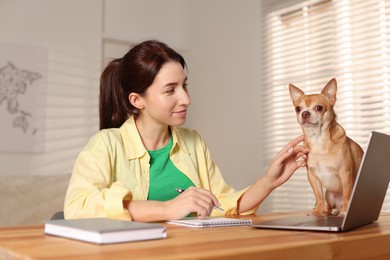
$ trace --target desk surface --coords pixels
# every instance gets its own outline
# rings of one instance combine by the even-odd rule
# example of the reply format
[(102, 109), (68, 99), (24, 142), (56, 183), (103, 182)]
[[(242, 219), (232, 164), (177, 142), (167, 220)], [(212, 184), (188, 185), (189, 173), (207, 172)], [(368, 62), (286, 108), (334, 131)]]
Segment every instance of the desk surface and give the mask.
[[(43, 225), (19, 227), (0, 227), (0, 259), (122, 259), (126, 258), (137, 259), (184, 259), (188, 258), (205, 259), (259, 259), (263, 256), (267, 259), (297, 259), (303, 256), (307, 259), (390, 259), (390, 214), (384, 213), (377, 222), (345, 233), (312, 232), (296, 231), (270, 230), (256, 229), (248, 226), (199, 229), (190, 228), (166, 224), (168, 228), (168, 235), (166, 239), (106, 245), (98, 245), (45, 235), (43, 231)], [(241, 218), (250, 218), (255, 221), (278, 218), (293, 214), (269, 214), (254, 216), (247, 216)]]

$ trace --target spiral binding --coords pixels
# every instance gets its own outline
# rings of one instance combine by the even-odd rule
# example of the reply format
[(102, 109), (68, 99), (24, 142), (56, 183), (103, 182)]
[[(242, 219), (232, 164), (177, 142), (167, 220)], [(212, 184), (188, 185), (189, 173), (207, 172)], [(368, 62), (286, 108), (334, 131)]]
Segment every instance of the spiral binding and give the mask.
[(245, 225), (249, 225), (251, 224), (251, 220), (235, 219), (231, 219), (233, 220), (229, 220), (210, 222), (202, 222), (203, 227), (213, 227), (230, 226), (236, 226)]

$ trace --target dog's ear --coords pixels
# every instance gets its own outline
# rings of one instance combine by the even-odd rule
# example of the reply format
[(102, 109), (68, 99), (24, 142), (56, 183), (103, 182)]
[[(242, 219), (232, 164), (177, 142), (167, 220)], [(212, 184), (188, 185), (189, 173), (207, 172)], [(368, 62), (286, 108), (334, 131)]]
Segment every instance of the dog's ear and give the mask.
[(336, 99), (337, 87), (337, 83), (335, 78), (332, 78), (326, 85), (321, 92), (323, 94), (327, 96), (333, 106), (336, 102), (337, 98)]
[(294, 104), (303, 94), (304, 96), (304, 92), (300, 89), (292, 84), (289, 84), (289, 87), (290, 97)]

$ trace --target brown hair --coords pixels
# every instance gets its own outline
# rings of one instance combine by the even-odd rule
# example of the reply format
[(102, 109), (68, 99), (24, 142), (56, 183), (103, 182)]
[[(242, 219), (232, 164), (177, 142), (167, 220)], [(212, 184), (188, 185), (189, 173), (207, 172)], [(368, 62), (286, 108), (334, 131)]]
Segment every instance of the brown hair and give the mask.
[(100, 119), (100, 129), (119, 127), (132, 115), (136, 113), (136, 108), (131, 105), (128, 98), (129, 94), (133, 93), (144, 94), (148, 87), (153, 83), (155, 78), (164, 64), (171, 61), (179, 62), (185, 70), (186, 64), (183, 57), (164, 43), (154, 40), (149, 40), (134, 46), (121, 58), (112, 60), (106, 67), (102, 73), (100, 80), (99, 113)]

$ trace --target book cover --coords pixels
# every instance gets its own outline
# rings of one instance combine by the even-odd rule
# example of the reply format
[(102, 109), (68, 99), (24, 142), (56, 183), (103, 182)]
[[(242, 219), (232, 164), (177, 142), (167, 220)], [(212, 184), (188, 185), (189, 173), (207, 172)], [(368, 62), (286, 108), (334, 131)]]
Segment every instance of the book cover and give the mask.
[(45, 234), (68, 238), (100, 244), (104, 244), (125, 242), (136, 241), (165, 238), (167, 235), (166, 227), (156, 223), (146, 223), (130, 221), (117, 220), (105, 218), (88, 218), (84, 219), (76, 219), (66, 220), (62, 219), (46, 221), (44, 230)]

